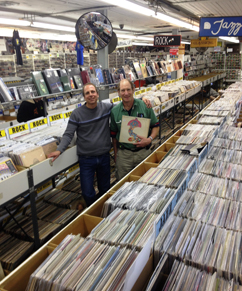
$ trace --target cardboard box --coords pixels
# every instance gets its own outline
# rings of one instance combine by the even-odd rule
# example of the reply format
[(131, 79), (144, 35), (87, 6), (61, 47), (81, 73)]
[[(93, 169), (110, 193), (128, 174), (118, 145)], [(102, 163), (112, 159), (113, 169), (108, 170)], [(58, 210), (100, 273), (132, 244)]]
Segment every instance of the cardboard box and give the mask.
[(30, 151), (19, 154), (20, 159), (23, 167), (30, 167), (30, 166), (38, 163), (46, 159), (44, 151), (42, 147), (37, 147), (30, 150)]
[(52, 152), (56, 151), (57, 147), (57, 143), (56, 142), (58, 141), (53, 141), (53, 142), (46, 144), (42, 146), (44, 153), (46, 157), (46, 159), (48, 155)]

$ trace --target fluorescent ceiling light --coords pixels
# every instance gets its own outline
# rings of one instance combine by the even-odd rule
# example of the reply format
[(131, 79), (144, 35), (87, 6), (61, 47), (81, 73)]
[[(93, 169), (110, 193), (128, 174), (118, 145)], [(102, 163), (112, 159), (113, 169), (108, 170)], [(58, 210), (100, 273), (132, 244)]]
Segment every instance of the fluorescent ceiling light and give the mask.
[(178, 20), (178, 19), (168, 16), (162, 13), (156, 13), (158, 14), (153, 16), (153, 17), (161, 20), (164, 21), (171, 23), (180, 27), (189, 28), (187, 29), (193, 30), (198, 32), (199, 31), (199, 27), (197, 26), (195, 26), (186, 22)]
[(153, 44), (149, 43), (143, 43), (133, 42), (132, 45), (145, 46), (153, 46)]
[(39, 22), (35, 22), (31, 23), (32, 22), (24, 20), (10, 19), (0, 18), (0, 24), (10, 25), (15, 26), (29, 26), (38, 28), (49, 29), (65, 31), (70, 32), (75, 32), (75, 28), (73, 24), (73, 27), (64, 26), (51, 24)]
[(182, 44), (190, 44), (190, 41), (181, 41)]
[(230, 42), (235, 43), (239, 43), (240, 42), (237, 38), (233, 37), (219, 37), (220, 39)]
[(115, 0), (100, 0), (102, 1), (112, 5), (116, 5), (122, 8), (129, 10), (133, 12), (139, 13), (147, 16), (151, 16), (160, 20), (165, 21), (178, 26), (187, 28), (198, 32), (199, 31), (199, 27), (183, 21), (177, 19), (166, 15), (162, 13), (157, 13), (156, 15), (155, 11), (152, 10), (139, 5), (138, 5), (126, 0), (119, 1)]
[[(76, 36), (71, 34), (59, 35), (60, 34), (48, 33), (43, 33), (35, 31), (21, 30), (20, 28), (19, 32), (20, 38), (30, 38), (37, 39), (52, 40), (67, 41), (71, 41), (75, 42), (76, 40)], [(12, 37), (13, 32), (12, 29), (2, 28), (0, 28), (0, 35), (3, 36), (8, 37)]]
[(75, 42), (76, 40), (76, 36), (74, 35), (68, 35), (70, 34), (63, 35), (59, 34), (61, 35), (49, 33), (41, 33), (39, 36), (40, 39), (52, 40), (67, 41), (71, 41)]
[(152, 37), (139, 36), (124, 34), (117, 34), (118, 39), (119, 38), (128, 39), (132, 39), (137, 40), (135, 39), (140, 40), (148, 40), (153, 41), (154, 38)]
[(115, 5), (128, 10), (148, 16), (150, 16), (154, 15), (154, 11), (148, 8), (143, 7), (139, 5), (126, 0), (116, 1), (118, 0), (100, 0), (107, 3), (108, 3), (112, 5)]
[(39, 22), (32, 22), (34, 23), (30, 25), (33, 27), (42, 28), (48, 29), (59, 30), (71, 32), (75, 32), (75, 27), (71, 27), (58, 25), (51, 24)]
[(0, 24), (4, 24), (11, 25), (16, 26), (14, 25), (21, 26), (30, 26), (30, 21), (22, 20), (10, 19), (0, 18)]

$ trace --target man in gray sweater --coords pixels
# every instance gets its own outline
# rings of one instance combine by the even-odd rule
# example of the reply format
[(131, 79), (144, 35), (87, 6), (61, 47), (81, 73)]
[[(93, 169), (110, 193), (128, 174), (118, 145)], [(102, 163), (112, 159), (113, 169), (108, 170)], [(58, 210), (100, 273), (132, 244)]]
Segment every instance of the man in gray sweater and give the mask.
[(72, 139), (76, 131), (77, 135), (77, 154), (79, 158), (80, 174), (82, 193), (88, 207), (96, 200), (96, 196), (93, 184), (95, 172), (96, 172), (99, 192), (99, 196), (103, 195), (110, 187), (110, 158), (109, 153), (111, 146), (109, 123), (109, 118), (112, 107), (112, 104), (97, 102), (99, 96), (95, 85), (91, 83), (84, 84), (83, 92), (84, 98), (86, 102), (84, 106), (79, 107), (72, 112), (66, 130), (56, 151), (51, 153), (48, 157), (53, 157), (53, 161), (59, 157), (61, 153), (65, 151)]

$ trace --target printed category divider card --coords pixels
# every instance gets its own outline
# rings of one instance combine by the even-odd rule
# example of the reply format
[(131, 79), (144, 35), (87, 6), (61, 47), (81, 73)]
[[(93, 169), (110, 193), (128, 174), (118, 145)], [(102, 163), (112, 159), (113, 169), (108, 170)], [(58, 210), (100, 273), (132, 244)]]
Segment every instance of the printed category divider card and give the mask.
[(0, 141), (8, 139), (7, 138), (6, 133), (4, 129), (2, 130), (0, 130)]
[(57, 113), (59, 114), (49, 115), (48, 117), (49, 123), (51, 126), (55, 124), (60, 123), (64, 121), (64, 118), (63, 113)]
[(137, 134), (144, 137), (148, 137), (148, 135), (150, 124), (150, 119), (146, 118), (141, 118), (129, 116), (122, 116), (121, 130), (120, 135), (119, 142), (128, 143), (132, 143), (130, 144), (136, 143), (138, 140)]
[(6, 132), (9, 139), (12, 139), (18, 137), (22, 135), (28, 134), (30, 132), (29, 127), (27, 123), (20, 123), (20, 124), (10, 127), (6, 128), (5, 132)]
[(48, 126), (48, 121), (46, 117), (44, 117), (40, 118), (34, 119), (28, 122), (28, 125), (31, 132), (35, 132), (34, 131), (42, 129)]

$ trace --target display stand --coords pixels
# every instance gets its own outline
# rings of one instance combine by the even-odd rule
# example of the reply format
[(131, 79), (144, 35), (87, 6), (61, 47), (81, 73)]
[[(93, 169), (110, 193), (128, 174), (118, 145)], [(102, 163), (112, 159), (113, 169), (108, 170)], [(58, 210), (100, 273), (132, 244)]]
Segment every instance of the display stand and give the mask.
[[(27, 235), (25, 231), (21, 228), (27, 237), (32, 241), (34, 241), (36, 251), (40, 247), (40, 243), (38, 230), (38, 226), (36, 212), (35, 198), (37, 193), (37, 188), (38, 188), (45, 184), (48, 180), (52, 179), (53, 187), (55, 187), (54, 180), (55, 176), (72, 167), (78, 163), (78, 157), (76, 153), (76, 145), (64, 152), (61, 156), (61, 158), (52, 163), (51, 159), (46, 160), (21, 171), (13, 176), (1, 182), (1, 187), (0, 206), (5, 208), (8, 212), (10, 214), (10, 218), (3, 224), (3, 230), (12, 218), (18, 224), (14, 217), (18, 212), (18, 211), (29, 199), (30, 203), (32, 212), (32, 218), (34, 233), (34, 240)], [(10, 213), (6, 205), (21, 196), (26, 196), (21, 204), (13, 214)]]

